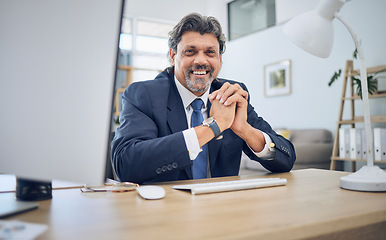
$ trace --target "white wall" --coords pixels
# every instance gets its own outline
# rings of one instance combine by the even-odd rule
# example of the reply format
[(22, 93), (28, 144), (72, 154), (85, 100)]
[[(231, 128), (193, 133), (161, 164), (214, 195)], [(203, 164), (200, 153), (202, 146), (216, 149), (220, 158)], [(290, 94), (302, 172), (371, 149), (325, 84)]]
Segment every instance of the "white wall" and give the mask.
[[(224, 0), (195, 0), (194, 2), (189, 0), (125, 0), (125, 9), (124, 14), (128, 16), (149, 18), (168, 21), (177, 23), (181, 18), (190, 13), (195, 12), (205, 15), (211, 15), (216, 17), (222, 22), (226, 20), (226, 5)], [(226, 23), (225, 25), (222, 27), (226, 27)]]
[[(305, 52), (290, 42), (281, 31), (282, 24), (248, 36), (228, 42), (226, 51), (223, 57), (223, 65), (220, 76), (241, 81), (245, 83), (249, 89), (251, 97), (251, 102), (258, 114), (270, 122), (273, 127), (302, 128), (326, 128), (335, 133), (339, 109), (339, 101), (342, 89), (343, 77), (331, 87), (328, 87), (328, 82), (335, 70), (339, 68), (344, 68), (346, 60), (351, 58), (355, 46), (347, 30), (339, 21), (335, 19), (334, 23), (335, 31), (335, 40), (333, 49), (330, 57), (326, 59), (317, 58)], [(367, 66), (386, 64), (386, 33), (384, 29), (386, 18), (384, 11), (386, 7), (386, 1), (382, 0), (362, 1), (357, 0), (346, 3), (340, 12), (343, 18), (348, 21), (361, 40), (365, 55)], [(263, 69), (265, 64), (289, 58), (292, 62), (292, 95), (264, 98), (263, 79)], [(373, 111), (379, 114), (386, 114), (385, 98), (381, 100), (371, 100)], [(358, 68), (358, 63), (353, 67)], [(361, 112), (361, 108), (356, 111)]]
[(281, 23), (288, 20), (293, 17), (304, 12), (314, 8), (321, 1), (319, 0), (276, 0), (276, 19), (277, 23)]
[(173, 24), (177, 24), (182, 18), (188, 14), (195, 12), (205, 15), (215, 16), (221, 23), (224, 33), (228, 33), (227, 14), (227, 0), (195, 0), (193, 4), (191, 0), (125, 0), (124, 16), (138, 18), (161, 21), (162, 22)]

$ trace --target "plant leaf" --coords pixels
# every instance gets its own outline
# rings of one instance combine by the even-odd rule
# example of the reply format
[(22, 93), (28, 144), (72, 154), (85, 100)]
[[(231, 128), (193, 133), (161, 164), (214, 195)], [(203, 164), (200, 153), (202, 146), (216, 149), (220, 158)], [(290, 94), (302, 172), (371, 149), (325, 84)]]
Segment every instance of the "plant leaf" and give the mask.
[(360, 97), (362, 100), (362, 89), (360, 84), (358, 84), (356, 90), (357, 93)]
[(358, 51), (356, 47), (353, 53), (353, 58), (356, 59), (357, 59)]
[(376, 83), (378, 82), (377, 79), (373, 79), (374, 75), (369, 75), (367, 81), (368, 79), (368, 91), (370, 95), (371, 95), (377, 91), (378, 84)]
[(331, 78), (329, 84), (328, 82), (328, 86), (331, 86), (333, 82), (334, 82), (340, 77), (342, 70), (340, 69), (336, 72), (334, 72), (333, 76)]
[(362, 98), (362, 94), (361, 81), (360, 79), (356, 77), (352, 77), (352, 86), (354, 86), (355, 87), (356, 85), (356, 89), (355, 91), (360, 97), (361, 98)]
[[(377, 79), (374, 78), (374, 75), (370, 75), (367, 77), (368, 89), (368, 93), (371, 95), (377, 91), (378, 86), (377, 81), (378, 83)], [(360, 97), (362, 100), (362, 90), (361, 81), (360, 79), (356, 77), (352, 77), (353, 82), (352, 85), (355, 86), (356, 84), (356, 92)]]

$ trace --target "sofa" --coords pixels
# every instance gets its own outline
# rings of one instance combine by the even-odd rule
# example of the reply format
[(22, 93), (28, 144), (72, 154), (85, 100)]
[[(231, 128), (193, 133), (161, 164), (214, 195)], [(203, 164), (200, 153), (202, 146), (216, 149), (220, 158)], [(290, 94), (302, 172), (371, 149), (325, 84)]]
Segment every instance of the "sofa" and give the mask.
[[(293, 169), (317, 168), (320, 169), (329, 169), (330, 165), (330, 158), (332, 154), (333, 144), (333, 140), (331, 132), (325, 129), (279, 129), (275, 131), (288, 139), (293, 143), (297, 157)], [(239, 175), (256, 174), (264, 174), (270, 172), (260, 165), (260, 163), (250, 160), (244, 153), (241, 160), (241, 163)]]

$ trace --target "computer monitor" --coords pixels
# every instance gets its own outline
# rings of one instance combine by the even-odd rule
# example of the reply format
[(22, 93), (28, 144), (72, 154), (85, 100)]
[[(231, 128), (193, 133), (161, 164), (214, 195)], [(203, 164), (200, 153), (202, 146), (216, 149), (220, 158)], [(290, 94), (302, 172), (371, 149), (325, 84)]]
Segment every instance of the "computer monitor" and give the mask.
[(1, 117), (0, 130), (0, 173), (14, 174), (19, 178), (47, 181), (57, 179), (92, 185), (101, 185), (104, 181), (106, 160), (108, 157), (109, 137), (111, 130), (112, 111), (117, 64), (118, 46), (123, 5), (123, 0), (60, 0), (56, 1), (46, 0), (1, 0), (0, 5), (0, 110)]

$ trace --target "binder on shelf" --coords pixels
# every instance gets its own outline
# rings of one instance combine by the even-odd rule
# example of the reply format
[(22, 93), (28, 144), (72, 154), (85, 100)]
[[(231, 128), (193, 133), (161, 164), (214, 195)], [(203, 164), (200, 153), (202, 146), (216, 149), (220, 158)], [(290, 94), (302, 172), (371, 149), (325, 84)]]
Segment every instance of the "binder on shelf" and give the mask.
[(386, 128), (374, 128), (374, 154), (375, 160), (386, 160)]
[(339, 131), (339, 157), (342, 158), (349, 158), (350, 156), (350, 128), (340, 128)]
[(350, 158), (353, 159), (361, 159), (362, 157), (362, 129), (360, 128), (352, 128), (348, 131), (350, 131)]

